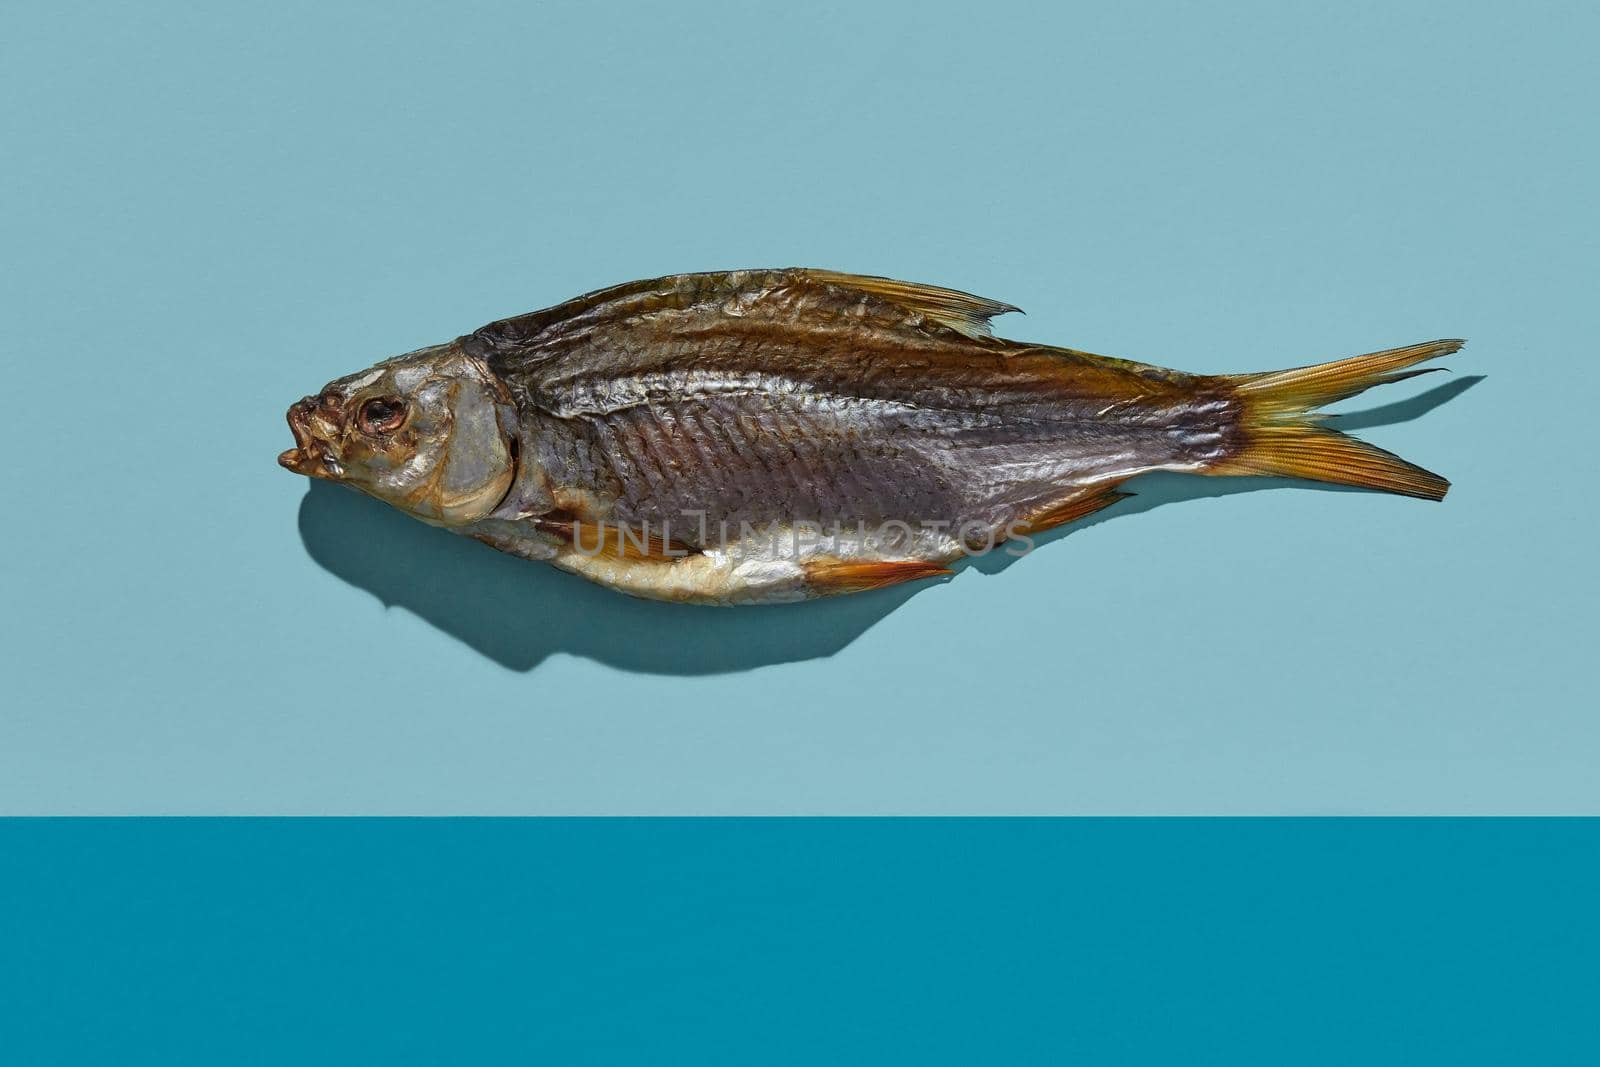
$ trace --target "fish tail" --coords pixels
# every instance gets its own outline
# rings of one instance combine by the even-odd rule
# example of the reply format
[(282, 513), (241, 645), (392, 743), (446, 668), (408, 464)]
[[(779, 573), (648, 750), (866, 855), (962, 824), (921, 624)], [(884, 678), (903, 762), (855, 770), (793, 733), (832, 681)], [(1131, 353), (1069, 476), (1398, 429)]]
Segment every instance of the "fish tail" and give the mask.
[(1300, 478), (1381, 491), (1438, 501), (1444, 498), (1450, 483), (1444, 478), (1377, 447), (1333, 429), (1312, 409), (1357, 395), (1370, 387), (1398, 381), (1441, 368), (1410, 369), (1414, 364), (1453, 353), (1466, 343), (1458, 338), (1419, 344), (1312, 366), (1251, 375), (1233, 376), (1228, 380), (1245, 409), (1238, 425), (1241, 440), (1228, 457), (1209, 466), (1207, 473), (1222, 475), (1261, 475)]

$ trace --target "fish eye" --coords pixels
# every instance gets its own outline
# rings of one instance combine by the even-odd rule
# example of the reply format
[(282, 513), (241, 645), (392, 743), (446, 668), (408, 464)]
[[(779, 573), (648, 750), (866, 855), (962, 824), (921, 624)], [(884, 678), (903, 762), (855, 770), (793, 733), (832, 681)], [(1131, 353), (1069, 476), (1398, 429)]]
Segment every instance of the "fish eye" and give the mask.
[(358, 418), (360, 429), (367, 434), (380, 434), (390, 432), (398, 428), (405, 418), (406, 410), (405, 402), (399, 397), (379, 397), (368, 400), (361, 406)]

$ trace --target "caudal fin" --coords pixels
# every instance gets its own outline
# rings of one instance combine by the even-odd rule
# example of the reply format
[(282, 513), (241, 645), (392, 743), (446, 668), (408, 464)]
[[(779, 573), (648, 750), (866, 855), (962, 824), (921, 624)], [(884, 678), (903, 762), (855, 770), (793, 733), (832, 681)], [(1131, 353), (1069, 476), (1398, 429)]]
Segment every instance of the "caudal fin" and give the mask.
[(1442, 500), (1450, 485), (1446, 479), (1367, 443), (1329, 428), (1312, 409), (1356, 395), (1373, 386), (1398, 381), (1439, 368), (1407, 369), (1418, 363), (1455, 352), (1466, 342), (1452, 338), (1312, 366), (1231, 378), (1235, 393), (1244, 404), (1240, 446), (1232, 456), (1210, 467), (1208, 473), (1223, 475), (1261, 475), (1302, 478), (1435, 500)]

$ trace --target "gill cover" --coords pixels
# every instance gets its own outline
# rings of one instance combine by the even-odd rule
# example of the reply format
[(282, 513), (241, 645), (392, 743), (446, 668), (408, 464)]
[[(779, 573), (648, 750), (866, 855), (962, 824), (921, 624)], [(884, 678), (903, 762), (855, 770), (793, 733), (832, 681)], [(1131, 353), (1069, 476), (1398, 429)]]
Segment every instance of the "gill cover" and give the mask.
[[(514, 409), (504, 385), (480, 361), (461, 352), (456, 345), (443, 345), (398, 357), (328, 386), (342, 415), (338, 444), (333, 451), (343, 481), (437, 526), (466, 525), (490, 514), (506, 495), (516, 475)], [(392, 429), (374, 425), (365, 412), (388, 411), (397, 399), (405, 414)]]

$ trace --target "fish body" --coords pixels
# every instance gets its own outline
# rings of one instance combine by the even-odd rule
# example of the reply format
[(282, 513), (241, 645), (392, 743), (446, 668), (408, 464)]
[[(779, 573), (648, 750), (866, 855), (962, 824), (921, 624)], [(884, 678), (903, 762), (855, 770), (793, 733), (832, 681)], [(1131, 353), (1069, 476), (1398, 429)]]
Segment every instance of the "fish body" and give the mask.
[(1401, 459), (1323, 427), (1309, 409), (1415, 372), (1411, 365), (1456, 350), (1461, 341), (1440, 341), (1308, 368), (1258, 375), (1202, 375), (992, 336), (988, 320), (1015, 307), (952, 290), (818, 270), (786, 269), (679, 275), (616, 286), (537, 312), (492, 323), (451, 343), (401, 356), (333, 383), (288, 412), (297, 445), (279, 458), (290, 470), (346, 482), (428, 521), (526, 558), (544, 560), (635, 596), (716, 604), (779, 602), (854, 591), (941, 574), (961, 556), (1029, 543), (1030, 535), (1114, 504), (1121, 482), (1149, 471), (1291, 475), (1439, 500), (1449, 483)]

